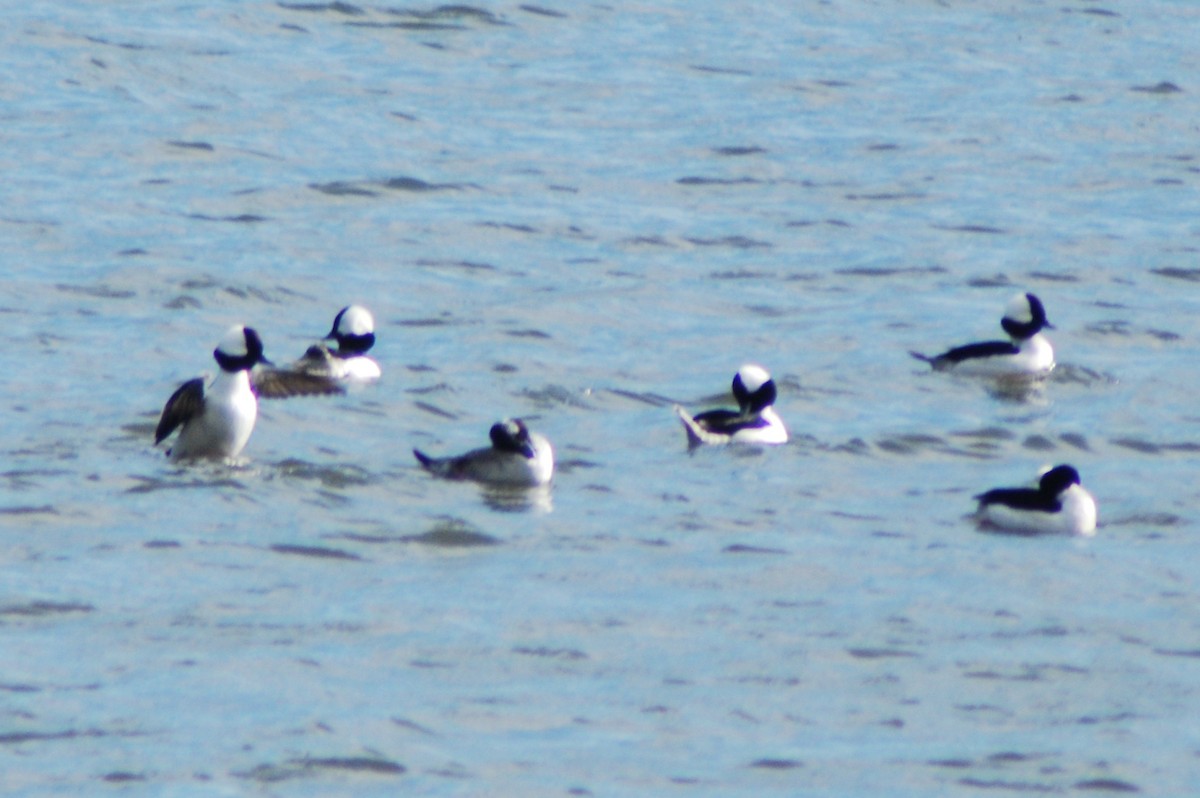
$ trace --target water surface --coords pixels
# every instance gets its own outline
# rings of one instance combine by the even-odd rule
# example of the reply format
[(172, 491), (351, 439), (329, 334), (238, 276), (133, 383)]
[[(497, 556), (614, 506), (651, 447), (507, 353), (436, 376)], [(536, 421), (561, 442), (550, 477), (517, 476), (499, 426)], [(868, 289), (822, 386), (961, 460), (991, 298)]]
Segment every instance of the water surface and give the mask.
[[(0, 492), (0, 746), (5, 794), (368, 795), (679, 795), (1188, 794), (1199, 786), (1197, 716), (1197, 411), (1197, 16), (1188, 2), (881, 5), (854, 0), (774, 8), (708, 3), (373, 6), (344, 3), (40, 3), (2, 11), (2, 313), (8, 335)], [(380, 385), (338, 399), (265, 403), (242, 465), (176, 468), (149, 444), (160, 408), (177, 384), (213, 366), (209, 353), (228, 323), (256, 325), (276, 361), (297, 357), (349, 301), (369, 305), (379, 322)], [(1004, 302), (1021, 289), (1045, 300), (1061, 366), (1039, 390), (1015, 395), (927, 370), (906, 355), (996, 335)], [(1073, 462), (1101, 503), (1101, 530), (1091, 541), (981, 534), (966, 520), (975, 492), (1032, 479), (1041, 464)], [(518, 414), (554, 440), (561, 468), (549, 496), (499, 495), (421, 474), (409, 450), (452, 453), (480, 445), (495, 419)], [(721, 403), (737, 366), (750, 360), (774, 371), (793, 442), (770, 451), (688, 451), (670, 406)]]

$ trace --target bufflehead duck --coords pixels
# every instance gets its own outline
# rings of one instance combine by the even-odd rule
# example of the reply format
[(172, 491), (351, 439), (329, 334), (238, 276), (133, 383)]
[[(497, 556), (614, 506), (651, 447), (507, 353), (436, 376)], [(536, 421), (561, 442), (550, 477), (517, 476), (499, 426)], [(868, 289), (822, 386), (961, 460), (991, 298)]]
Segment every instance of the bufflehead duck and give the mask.
[(381, 370), (377, 362), (366, 354), (375, 344), (375, 323), (372, 314), (363, 306), (351, 305), (342, 309), (335, 317), (332, 328), (325, 340), (337, 340), (337, 349), (332, 351), (322, 343), (310, 347), (298, 363), (301, 368), (311, 373), (327, 374), (335, 379), (366, 381), (377, 379), (381, 376)]
[(166, 403), (155, 433), (155, 444), (160, 443), (177, 428), (181, 428), (179, 437), (167, 454), (175, 461), (196, 458), (234, 458), (242, 451), (252, 432), (257, 417), (257, 400), (251, 386), (250, 369), (260, 363), (270, 363), (263, 357), (263, 344), (257, 332), (252, 328), (236, 325), (228, 330), (213, 353), (220, 369), (214, 380), (207, 387), (203, 378), (189, 380), (173, 393)]
[(1029, 533), (1055, 533), (1088, 536), (1096, 534), (1097, 508), (1094, 497), (1081, 486), (1079, 474), (1071, 465), (1059, 465), (1041, 474), (1037, 488), (997, 488), (975, 496), (979, 503), (975, 518), (985, 525), (1009, 531)]
[(375, 342), (373, 317), (367, 309), (357, 305), (344, 307), (336, 316), (331, 331), (323, 340), (335, 339), (338, 345), (334, 351), (323, 343), (311, 345), (302, 357), (287, 367), (259, 367), (254, 369), (251, 376), (255, 390), (262, 398), (285, 398), (300, 395), (345, 393), (347, 384), (373, 381), (381, 376), (381, 370), (376, 361), (366, 355)]
[(929, 363), (938, 371), (951, 369), (957, 373), (984, 376), (1044, 375), (1055, 367), (1053, 348), (1040, 331), (1045, 328), (1054, 329), (1047, 319), (1043, 304), (1033, 293), (1018, 293), (1010, 300), (1000, 324), (1010, 337), (1011, 341), (990, 341), (959, 346), (934, 357), (911, 351), (913, 357)]
[(498, 486), (535, 487), (549, 484), (553, 475), (554, 461), (552, 448), (548, 440), (540, 434), (529, 431), (521, 419), (507, 419), (493, 425), (490, 430), (491, 448), (476, 449), (456, 457), (433, 458), (414, 448), (413, 453), (422, 466), (435, 475), (452, 479), (466, 479)]
[(708, 411), (692, 416), (676, 404), (675, 409), (686, 430), (690, 448), (705, 444), (749, 443), (760, 444), (782, 444), (788, 441), (787, 429), (772, 407), (777, 393), (775, 384), (769, 373), (759, 365), (747, 364), (741, 367), (733, 379), (732, 389), (739, 406), (739, 411), (721, 409)]

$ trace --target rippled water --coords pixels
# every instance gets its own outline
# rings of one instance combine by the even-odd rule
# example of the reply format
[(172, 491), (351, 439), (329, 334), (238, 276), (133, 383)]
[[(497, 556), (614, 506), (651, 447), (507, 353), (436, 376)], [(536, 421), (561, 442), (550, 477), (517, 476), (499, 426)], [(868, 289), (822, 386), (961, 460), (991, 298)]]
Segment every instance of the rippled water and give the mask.
[[(1188, 794), (1200, 787), (1196, 509), (1200, 433), (1197, 409), (1200, 18), (1190, 3), (698, 3), (397, 6), (338, 3), (29, 3), (0, 10), (2, 316), (7, 333), (0, 503), (0, 782), (6, 795), (126, 791), (179, 795), (679, 795)], [(376, 312), (384, 381), (342, 399), (265, 403), (243, 465), (175, 468), (149, 443), (161, 404), (178, 383), (213, 365), (209, 353), (228, 323), (255, 324), (275, 361), (298, 356), (352, 300)], [(906, 355), (996, 335), (1004, 302), (1018, 289), (1045, 300), (1061, 366), (1038, 391), (1014, 394), (927, 370)], [(1072, 461), (1100, 501), (1101, 529), (1092, 541), (980, 534), (966, 519), (974, 492), (1029, 480), (1043, 463)], [(554, 441), (561, 467), (549, 495), (498, 494), (426, 477), (409, 450), (451, 453), (481, 445), (493, 420), (519, 414)], [(736, 367), (754, 359), (774, 370), (793, 443), (770, 451), (688, 451), (671, 406), (722, 402)]]

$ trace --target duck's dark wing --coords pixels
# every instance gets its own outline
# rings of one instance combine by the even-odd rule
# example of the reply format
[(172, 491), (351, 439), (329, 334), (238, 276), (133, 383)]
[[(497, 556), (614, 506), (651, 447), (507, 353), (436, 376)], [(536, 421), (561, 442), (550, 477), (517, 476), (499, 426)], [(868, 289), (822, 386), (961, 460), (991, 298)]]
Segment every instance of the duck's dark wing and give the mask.
[(769, 425), (768, 421), (757, 415), (747, 416), (737, 412), (728, 410), (711, 410), (693, 416), (693, 420), (705, 430), (714, 433), (726, 435), (732, 435), (742, 430), (765, 427)]
[(479, 452), (474, 452), (464, 455), (441, 458), (431, 457), (418, 449), (414, 448), (413, 453), (421, 466), (434, 475), (449, 479), (466, 479), (469, 475), (469, 467), (471, 455)]
[(745, 416), (737, 412), (728, 410), (711, 410), (692, 416), (677, 404), (674, 409), (684, 426), (688, 436), (689, 448), (704, 444), (720, 444), (729, 443), (731, 436), (739, 430), (767, 426), (770, 423), (758, 416)]
[(913, 357), (931, 364), (934, 368), (939, 370), (949, 368), (965, 361), (988, 357), (1019, 354), (1020, 349), (1009, 341), (988, 341), (956, 347), (936, 356), (931, 357), (915, 352), (909, 352)]
[(1056, 497), (1047, 495), (1035, 489), (1025, 488), (997, 488), (975, 496), (981, 508), (990, 505), (1003, 505), (1014, 509), (1053, 512), (1061, 511), (1061, 504)]
[(312, 373), (294, 368), (281, 368), (258, 366), (250, 373), (252, 390), (261, 398), (272, 399), (319, 395), (332, 395), (345, 393), (344, 387), (329, 376)]
[(167, 400), (155, 432), (155, 444), (160, 443), (176, 429), (190, 420), (202, 411), (203, 405), (205, 382), (203, 378), (196, 378), (183, 383)]

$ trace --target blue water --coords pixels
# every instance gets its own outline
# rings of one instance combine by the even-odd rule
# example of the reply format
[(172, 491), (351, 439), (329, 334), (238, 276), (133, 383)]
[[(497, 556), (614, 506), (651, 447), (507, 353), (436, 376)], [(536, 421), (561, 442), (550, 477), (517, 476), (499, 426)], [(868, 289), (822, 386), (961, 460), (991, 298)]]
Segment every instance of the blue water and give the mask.
[[(1190, 3), (686, 3), (418, 6), (282, 3), (25, 3), (0, 10), (1, 317), (7, 336), (0, 387), (0, 785), (6, 795), (764, 795), (1193, 794), (1200, 786), (1200, 580), (1196, 539), (1198, 430), (1200, 16)], [(337, 399), (265, 403), (242, 465), (175, 468), (150, 441), (163, 401), (180, 382), (214, 366), (209, 353), (229, 323), (254, 324), (277, 362), (298, 356), (348, 302), (368, 304), (379, 322), (380, 384)], [(1020, 289), (1045, 300), (1060, 366), (1040, 390), (1015, 396), (926, 369), (906, 355), (997, 335), (1003, 304)], [(1101, 528), (1092, 540), (983, 535), (966, 519), (977, 491), (1024, 482), (1050, 462), (1073, 462), (1100, 503)], [(518, 414), (555, 442), (560, 468), (549, 496), (499, 496), (420, 473), (410, 448), (449, 454), (482, 445), (491, 422)], [(732, 373), (749, 360), (773, 370), (793, 442), (772, 451), (688, 451), (671, 403), (697, 409), (725, 400)]]

